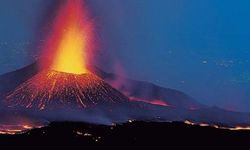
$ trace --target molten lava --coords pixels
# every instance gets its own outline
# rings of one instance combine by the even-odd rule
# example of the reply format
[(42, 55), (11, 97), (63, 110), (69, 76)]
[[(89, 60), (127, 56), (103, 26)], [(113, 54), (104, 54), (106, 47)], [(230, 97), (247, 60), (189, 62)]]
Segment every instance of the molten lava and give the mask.
[(150, 100), (134, 97), (129, 97), (130, 101), (135, 101), (147, 103), (154, 105), (163, 106), (167, 107), (170, 106), (168, 103), (162, 100), (156, 100), (158, 99), (154, 100)]
[(42, 110), (46, 109), (61, 108), (86, 108), (97, 105), (104, 104), (119, 104), (128, 101), (127, 97), (122, 94), (118, 91), (114, 89), (97, 76), (91, 73), (83, 74), (79, 75), (75, 74), (65, 73), (54, 71), (45, 70), (39, 73), (33, 77), (16, 88), (15, 91), (10, 94), (6, 97), (6, 101), (9, 107), (21, 107), (37, 109)]
[(88, 19), (86, 9), (83, 9), (82, 0), (67, 0), (63, 6), (60, 9), (54, 21), (51, 33), (47, 40), (45, 48), (46, 57), (45, 62), (49, 61), (47, 65), (50, 69), (57, 71), (76, 74), (83, 74), (88, 72), (86, 68), (86, 64), (88, 63), (88, 54), (91, 50), (92, 27), (92, 23)]
[(11, 135), (20, 134), (26, 131), (30, 130), (34, 128), (40, 128), (44, 126), (35, 126), (26, 124), (10, 125), (4, 125), (0, 124), (0, 134), (6, 134)]
[(70, 73), (79, 74), (86, 73), (86, 66), (84, 60), (85, 60), (82, 51), (83, 50), (84, 52), (85, 42), (81, 32), (79, 30), (77, 26), (78, 25), (72, 25), (67, 29), (66, 29), (58, 48), (58, 52), (57, 53), (54, 61), (51, 67), (52, 67), (53, 70), (65, 72)]
[(40, 128), (45, 126), (49, 123), (47, 121), (43, 120), (36, 119), (32, 118), (29, 118), (24, 116), (20, 116), (17, 114), (14, 115), (10, 114), (10, 115), (8, 114), (7, 116), (3, 115), (1, 115), (0, 128), (0, 134), (10, 134), (8, 135), (20, 134), (35, 128)]
[(202, 123), (198, 123), (187, 120), (184, 121), (185, 124), (194, 126), (197, 125), (195, 126), (206, 127), (212, 127), (218, 129), (225, 129), (234, 131), (241, 130), (250, 130), (250, 126), (235, 126), (229, 127), (221, 126), (214, 124)]

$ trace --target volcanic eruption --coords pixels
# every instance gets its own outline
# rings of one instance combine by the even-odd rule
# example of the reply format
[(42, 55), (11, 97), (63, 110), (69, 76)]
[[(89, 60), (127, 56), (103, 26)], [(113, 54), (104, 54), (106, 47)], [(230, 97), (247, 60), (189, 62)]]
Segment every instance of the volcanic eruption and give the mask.
[[(160, 87), (151, 83), (127, 79), (111, 73), (107, 73), (97, 68), (92, 66), (92, 54), (95, 43), (93, 41), (93, 24), (81, 0), (64, 0), (55, 17), (51, 27), (51, 31), (48, 35), (43, 46), (42, 55), (38, 62), (23, 68), (0, 76), (0, 85), (6, 85), (0, 87), (0, 97), (1, 101), (0, 110), (0, 118), (10, 118), (10, 114), (16, 118), (16, 113), (22, 117), (29, 118), (34, 118), (35, 122), (39, 122), (36, 126), (40, 127), (40, 122), (48, 121), (82, 121), (92, 123), (110, 124), (124, 122), (131, 120), (176, 121), (182, 121), (189, 120), (185, 123), (204, 123), (212, 125), (220, 125), (228, 127), (234, 127), (238, 125), (246, 125), (250, 124), (250, 114), (246, 113), (237, 113), (224, 110), (219, 108), (202, 105), (190, 96), (177, 90)], [(0, 122), (0, 134), (1, 132), (1, 123), (6, 127), (18, 127), (26, 130), (26, 124), (15, 123), (6, 125), (7, 119), (2, 119)]]
[(96, 75), (87, 69), (88, 60), (88, 53), (91, 53), (91, 39), (92, 37), (91, 28), (92, 23), (89, 22), (80, 0), (67, 0), (65, 4), (60, 9), (55, 19), (50, 36), (48, 36), (47, 42), (44, 48), (45, 55), (40, 64), (41, 71), (33, 77), (17, 87), (13, 92), (6, 96), (6, 102), (11, 107), (19, 107), (32, 108), (42, 110), (56, 107), (61, 108), (66, 107), (81, 108), (85, 108), (100, 104), (106, 103), (113, 104), (117, 103), (128, 102), (128, 98), (113, 88)]
[(63, 4), (59, 9), (52, 25), (51, 30), (47, 38), (42, 51), (43, 52), (42, 59), (40, 62), (42, 67), (57, 71), (75, 74), (83, 74), (88, 72), (86, 67), (90, 60), (89, 57), (92, 52), (93, 45), (92, 41), (93, 37), (93, 24), (88, 15), (86, 8), (84, 8), (81, 0), (66, 0)]

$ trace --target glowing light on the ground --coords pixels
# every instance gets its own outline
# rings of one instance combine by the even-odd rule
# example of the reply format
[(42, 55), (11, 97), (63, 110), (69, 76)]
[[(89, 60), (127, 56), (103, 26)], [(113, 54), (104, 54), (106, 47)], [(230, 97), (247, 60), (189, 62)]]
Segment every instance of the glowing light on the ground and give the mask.
[(185, 124), (194, 126), (195, 125), (202, 127), (212, 127), (218, 129), (223, 129), (235, 131), (240, 130), (250, 130), (250, 126), (241, 126), (227, 127), (221, 126), (214, 124), (202, 123), (198, 123), (187, 120), (184, 121)]
[(45, 124), (40, 123), (36, 122), (36, 123), (27, 122), (24, 121), (22, 122), (11, 124), (1, 124), (0, 122), (0, 134), (6, 134), (11, 135), (20, 134), (35, 128), (41, 128), (47, 125)]

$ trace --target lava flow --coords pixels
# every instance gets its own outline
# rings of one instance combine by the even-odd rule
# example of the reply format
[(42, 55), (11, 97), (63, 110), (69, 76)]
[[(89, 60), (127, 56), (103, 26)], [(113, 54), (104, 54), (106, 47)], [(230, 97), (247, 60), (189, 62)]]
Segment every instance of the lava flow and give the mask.
[(218, 129), (223, 129), (235, 131), (240, 130), (250, 130), (250, 126), (238, 126), (240, 125), (230, 127), (220, 126), (215, 124), (203, 123), (198, 123), (187, 120), (185, 120), (184, 123), (188, 125), (196, 126), (205, 127), (212, 127)]
[(0, 134), (10, 134), (8, 135), (20, 134), (35, 128), (41, 128), (47, 125), (48, 123), (49, 122), (45, 120), (35, 119), (33, 117), (23, 116), (17, 114), (13, 115), (9, 114), (8, 115), (4, 114), (2, 116), (1, 114), (0, 127)]
[(154, 105), (162, 106), (169, 107), (170, 106), (167, 102), (160, 100), (150, 100), (134, 97), (130, 97), (132, 96), (129, 97), (130, 101), (135, 101), (148, 103)]
[(34, 128), (39, 128), (43, 126), (35, 126), (26, 124), (10, 125), (4, 125), (0, 124), (0, 134), (4, 134), (13, 135), (20, 133), (20, 134), (24, 132)]
[(41, 110), (48, 108), (55, 108), (53, 107), (62, 108), (67, 107), (80, 108), (84, 108), (89, 107), (100, 104), (107, 103), (111, 104), (120, 103), (127, 101), (127, 98), (120, 93), (95, 75), (91, 73), (81, 74), (82, 75), (59, 72), (48, 70), (44, 70), (16, 88), (16, 90), (6, 97), (7, 102), (10, 107), (22, 106), (28, 108), (37, 108)]

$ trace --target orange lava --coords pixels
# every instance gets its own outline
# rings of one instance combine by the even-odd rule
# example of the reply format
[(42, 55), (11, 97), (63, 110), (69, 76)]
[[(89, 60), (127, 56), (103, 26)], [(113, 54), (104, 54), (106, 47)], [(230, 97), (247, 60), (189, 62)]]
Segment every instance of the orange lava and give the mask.
[(197, 125), (203, 127), (212, 127), (218, 129), (225, 129), (234, 131), (241, 130), (250, 130), (250, 126), (242, 126), (228, 127), (220, 126), (215, 124), (201, 123), (197, 123), (187, 120), (183, 122), (186, 124), (191, 125)]
[(81, 0), (66, 0), (64, 5), (61, 6), (53, 23), (52, 27), (52, 31), (48, 37), (47, 42), (44, 48), (45, 56), (46, 59), (42, 60), (42, 64), (47, 66), (49, 69), (62, 72), (77, 74), (83, 74), (88, 72), (86, 66), (88, 62), (88, 55), (91, 51), (93, 43), (91, 42), (92, 38), (92, 33), (93, 25), (91, 21), (89, 21), (88, 15), (85, 7), (84, 8)]
[(48, 124), (43, 121), (41, 121), (29, 119), (25, 117), (17, 116), (12, 116), (10, 115), (8, 119), (13, 121), (2, 122), (7, 118), (0, 118), (3, 119), (1, 123), (0, 121), (0, 134), (10, 134), (8, 135), (20, 134), (35, 128), (41, 128), (47, 125)]
[(78, 75), (79, 74), (74, 74), (52, 71), (45, 70), (36, 75), (19, 86), (11, 93), (6, 97), (6, 102), (9, 107), (18, 107), (33, 108), (41, 110), (53, 108), (84, 108), (104, 103), (110, 103), (108, 104), (124, 102), (128, 99), (110, 86), (101, 79), (95, 75), (90, 73)]
[(164, 106), (167, 107), (171, 105), (167, 104), (167, 102), (160, 100), (148, 100), (135, 97), (130, 97), (128, 98), (132, 101), (136, 101), (148, 103), (154, 105)]
[(6, 134), (13, 135), (25, 132), (26, 131), (30, 130), (34, 128), (39, 128), (43, 126), (34, 126), (26, 124), (21, 124), (19, 125), (0, 125), (0, 134)]

